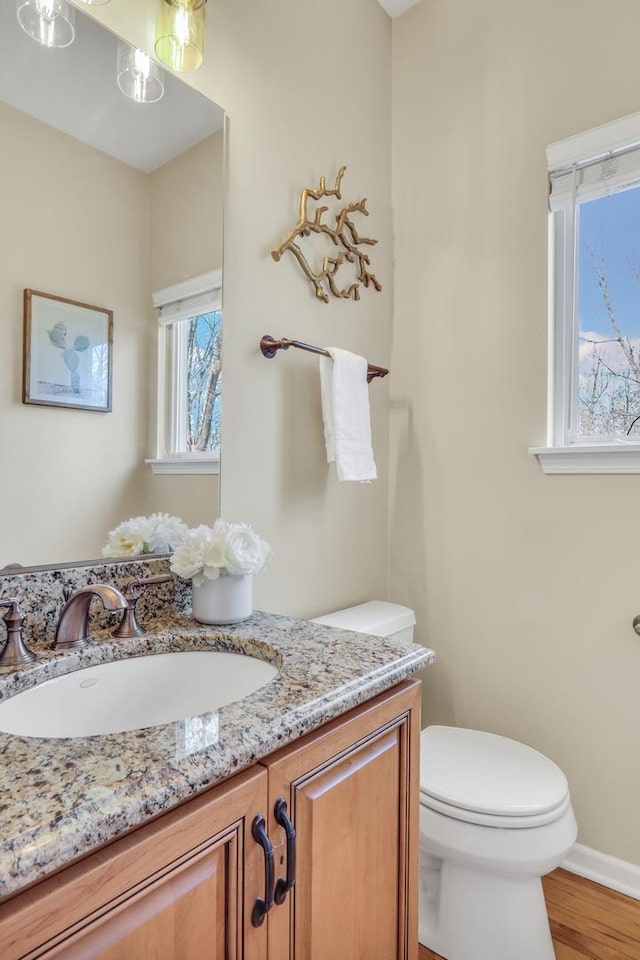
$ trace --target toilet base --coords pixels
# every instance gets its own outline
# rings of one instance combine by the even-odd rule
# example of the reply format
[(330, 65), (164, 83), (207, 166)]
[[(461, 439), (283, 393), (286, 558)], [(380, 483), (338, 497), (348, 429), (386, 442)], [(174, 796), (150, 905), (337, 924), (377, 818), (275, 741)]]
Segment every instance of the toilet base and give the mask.
[(508, 876), (484, 870), (480, 872), (471, 865), (441, 860), (423, 850), (421, 854), (419, 942), (448, 960), (556, 960), (554, 952), (541, 882), (538, 877), (512, 874)]

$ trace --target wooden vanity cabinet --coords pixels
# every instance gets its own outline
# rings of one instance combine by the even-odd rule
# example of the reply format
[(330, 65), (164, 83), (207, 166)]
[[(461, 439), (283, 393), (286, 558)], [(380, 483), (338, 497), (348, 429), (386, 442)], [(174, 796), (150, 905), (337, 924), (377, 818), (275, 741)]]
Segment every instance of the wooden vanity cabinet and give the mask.
[(276, 822), (275, 812), (277, 800), (283, 796), (296, 831), (297, 878), (284, 903), (269, 914), (269, 960), (413, 960), (417, 959), (419, 751), (420, 721), (420, 683), (411, 680), (265, 760), (269, 776), (270, 834), (278, 852), (279, 876), (284, 876), (286, 863), (285, 829)]
[[(4, 960), (280, 960), (417, 960), (419, 682), (407, 681), (203, 794), (0, 905), (0, 957)], [(257, 898), (265, 898), (265, 855), (251, 832), (256, 814), (264, 814), (274, 854), (275, 877), (283, 881), (288, 868), (286, 831), (275, 818), (283, 802), (296, 831), (296, 876), (294, 886), (271, 907), (260, 927), (250, 921)]]

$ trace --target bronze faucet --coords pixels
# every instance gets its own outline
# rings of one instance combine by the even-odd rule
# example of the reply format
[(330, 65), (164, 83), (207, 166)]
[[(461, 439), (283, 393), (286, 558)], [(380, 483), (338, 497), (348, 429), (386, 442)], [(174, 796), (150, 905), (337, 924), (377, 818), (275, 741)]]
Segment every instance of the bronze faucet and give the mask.
[(20, 609), (18, 602), (15, 598), (11, 597), (0, 601), (0, 607), (8, 607), (8, 612), (3, 615), (7, 629), (7, 639), (0, 655), (0, 667), (15, 667), (35, 659), (36, 654), (25, 646), (22, 637), (22, 626), (25, 618)]
[(54, 643), (54, 649), (74, 649), (85, 645), (90, 638), (88, 632), (89, 608), (93, 597), (99, 597), (105, 609), (110, 612), (127, 609), (127, 601), (121, 592), (115, 587), (102, 584), (91, 584), (80, 588), (70, 596), (62, 610), (57, 626)]

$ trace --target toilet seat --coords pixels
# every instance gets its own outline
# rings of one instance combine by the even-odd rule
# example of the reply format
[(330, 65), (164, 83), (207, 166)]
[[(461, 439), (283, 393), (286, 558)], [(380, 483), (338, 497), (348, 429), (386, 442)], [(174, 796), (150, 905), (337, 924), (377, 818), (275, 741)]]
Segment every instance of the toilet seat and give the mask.
[(421, 791), (420, 796), (420, 805), (451, 818), (473, 824), (505, 829), (516, 829), (531, 828), (552, 823), (561, 817), (571, 806), (570, 797), (568, 793), (563, 801), (555, 808), (542, 814), (522, 816), (487, 814), (454, 806), (431, 797)]
[(531, 748), (510, 739), (481, 731), (433, 725), (421, 733), (421, 778), (420, 801), (422, 805), (454, 819), (476, 824), (511, 829), (534, 827), (553, 822), (563, 815), (570, 806), (568, 783), (562, 771), (549, 759)]

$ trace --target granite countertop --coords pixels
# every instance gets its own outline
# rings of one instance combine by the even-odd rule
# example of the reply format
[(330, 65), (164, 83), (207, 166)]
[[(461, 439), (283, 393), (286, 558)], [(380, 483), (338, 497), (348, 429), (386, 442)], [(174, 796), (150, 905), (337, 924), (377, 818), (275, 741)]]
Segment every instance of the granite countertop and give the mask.
[(108, 637), (97, 639), (80, 651), (45, 654), (34, 663), (0, 677), (0, 701), (47, 678), (122, 657), (175, 651), (218, 649), (249, 654), (273, 663), (280, 671), (274, 680), (248, 697), (202, 716), (124, 733), (67, 739), (29, 738), (0, 733), (2, 776), (0, 787), (0, 899), (7, 896), (208, 787), (256, 763), (260, 759), (410, 676), (435, 660), (432, 650), (392, 638), (377, 638), (283, 616), (256, 613), (248, 620), (231, 627), (202, 626), (184, 614), (147, 623), (149, 633), (141, 639), (113, 641)]

